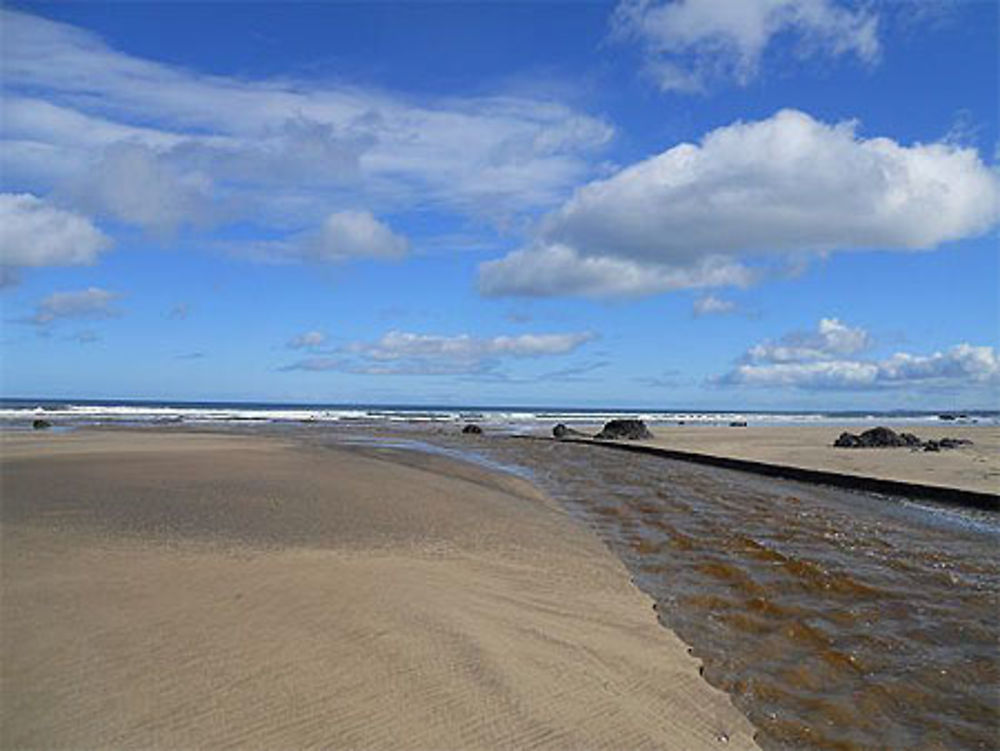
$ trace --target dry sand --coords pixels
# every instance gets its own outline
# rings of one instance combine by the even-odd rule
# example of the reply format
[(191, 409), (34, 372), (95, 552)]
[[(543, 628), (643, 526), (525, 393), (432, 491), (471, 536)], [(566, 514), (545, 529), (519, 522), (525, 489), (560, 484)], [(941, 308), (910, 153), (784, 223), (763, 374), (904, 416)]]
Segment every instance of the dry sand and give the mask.
[(401, 463), (393, 451), (326, 450), (259, 438), (179, 434), (83, 431), (5, 436), (0, 464), (2, 567), (0, 747), (178, 747), (501, 748), (752, 748), (751, 728), (725, 695), (704, 682), (682, 642), (657, 622), (649, 600), (629, 583), (625, 569), (596, 539), (525, 482), (435, 457)]
[(851, 449), (834, 448), (832, 444), (842, 431), (858, 433), (870, 426), (753, 426), (745, 428), (687, 425), (652, 428), (654, 439), (643, 443), (678, 450), (872, 477), (1000, 494), (1000, 428), (963, 425), (903, 428), (896, 430), (912, 432), (923, 440), (951, 437), (973, 440), (973, 445), (934, 453), (911, 450), (907, 448)]

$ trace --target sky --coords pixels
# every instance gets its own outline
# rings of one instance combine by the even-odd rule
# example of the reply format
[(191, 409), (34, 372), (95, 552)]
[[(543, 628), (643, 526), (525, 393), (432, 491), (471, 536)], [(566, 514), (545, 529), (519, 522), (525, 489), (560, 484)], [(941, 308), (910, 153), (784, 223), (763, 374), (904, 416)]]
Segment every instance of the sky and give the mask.
[(196, 3), (5, 3), (0, 9), (0, 394), (9, 397), (725, 409), (1000, 409), (1000, 133), (998, 129), (998, 5), (990, 0), (625, 0), (606, 2)]

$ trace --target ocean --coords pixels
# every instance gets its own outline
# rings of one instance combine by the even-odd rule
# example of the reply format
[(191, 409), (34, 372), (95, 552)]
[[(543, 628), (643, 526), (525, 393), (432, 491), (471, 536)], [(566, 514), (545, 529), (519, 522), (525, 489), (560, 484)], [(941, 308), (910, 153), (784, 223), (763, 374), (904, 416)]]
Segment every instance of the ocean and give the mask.
[(308, 423), (373, 425), (434, 423), (447, 424), (475, 422), (496, 431), (514, 434), (547, 431), (555, 424), (593, 424), (620, 417), (637, 417), (651, 425), (702, 424), (726, 425), (736, 421), (746, 421), (749, 425), (840, 424), (866, 425), (875, 421), (889, 425), (940, 424), (944, 421), (965, 424), (1000, 425), (1000, 410), (959, 411), (947, 413), (923, 411), (715, 411), (683, 409), (646, 409), (539, 407), (494, 407), (442, 405), (395, 405), (156, 401), (136, 400), (98, 400), (2, 398), (0, 402), (0, 426), (21, 427), (40, 417), (59, 425), (138, 424), (184, 423), (194, 425), (242, 422), (281, 424)]

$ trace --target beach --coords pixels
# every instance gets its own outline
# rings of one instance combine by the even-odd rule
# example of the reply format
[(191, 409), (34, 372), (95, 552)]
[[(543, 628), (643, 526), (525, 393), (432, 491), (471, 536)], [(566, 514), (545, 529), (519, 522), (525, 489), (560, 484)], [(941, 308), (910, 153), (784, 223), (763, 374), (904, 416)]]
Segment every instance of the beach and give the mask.
[(834, 448), (833, 441), (844, 431), (858, 433), (870, 426), (845, 424), (825, 426), (762, 426), (734, 427), (689, 425), (681, 426), (657, 426), (652, 429), (653, 438), (641, 443), (657, 447), (807, 469), (843, 473), (857, 476), (996, 494), (1000, 494), (1000, 428), (992, 426), (955, 425), (896, 427), (897, 432), (913, 432), (922, 440), (939, 440), (946, 437), (972, 441), (971, 445), (935, 452), (916, 451), (908, 448)]
[(447, 458), (385, 448), (333, 448), (282, 438), (141, 430), (4, 433), (2, 451), (2, 738), (2, 747), (130, 747), (553, 748), (753, 748), (752, 727), (726, 695), (699, 677), (699, 663), (676, 635), (659, 624), (650, 599), (630, 583), (628, 571), (590, 531), (526, 481)]
[[(1000, 600), (1000, 523), (996, 511), (894, 493), (868, 492), (864, 482), (850, 488), (767, 475), (587, 442), (580, 443), (494, 434), (463, 436), (456, 428), (434, 427), (396, 433), (424, 436), (428, 444), (525, 469), (537, 484), (591, 528), (625, 564), (637, 585), (656, 600), (658, 617), (704, 660), (706, 680), (727, 692), (757, 727), (756, 741), (764, 749), (992, 748), (1000, 728), (1000, 663), (997, 659), (997, 604)], [(824, 461), (866, 461), (867, 479), (891, 476), (919, 485), (924, 467), (938, 469), (953, 461), (961, 473), (988, 471), (996, 426), (892, 425), (923, 438), (968, 436), (975, 444), (936, 453), (894, 449), (838, 449), (831, 445), (843, 429), (857, 434), (880, 423), (855, 421), (819, 426), (651, 426), (655, 442), (713, 455), (782, 462), (791, 454), (807, 468), (819, 469)]]

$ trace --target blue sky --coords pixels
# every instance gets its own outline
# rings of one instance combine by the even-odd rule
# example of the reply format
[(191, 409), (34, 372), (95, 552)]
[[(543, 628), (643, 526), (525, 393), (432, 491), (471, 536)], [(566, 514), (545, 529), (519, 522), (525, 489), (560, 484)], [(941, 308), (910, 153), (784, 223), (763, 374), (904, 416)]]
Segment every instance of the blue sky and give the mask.
[(1000, 385), (997, 13), (995, 2), (841, 2), (837, 0), (623, 0), (617, 3), (8, 3), (0, 12), (3, 115), (0, 119), (0, 289), (3, 396), (720, 408), (997, 408)]

